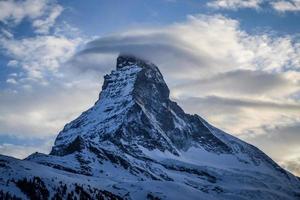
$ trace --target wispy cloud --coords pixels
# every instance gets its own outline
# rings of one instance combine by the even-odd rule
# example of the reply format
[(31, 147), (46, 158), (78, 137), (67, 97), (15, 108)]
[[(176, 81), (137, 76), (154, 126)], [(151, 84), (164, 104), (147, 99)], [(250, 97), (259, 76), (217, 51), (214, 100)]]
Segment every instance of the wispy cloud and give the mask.
[(37, 36), (28, 38), (20, 39), (8, 38), (0, 37), (0, 46), (6, 55), (13, 59), (7, 64), (10, 66), (19, 67), (23, 69), (26, 74), (22, 77), (25, 79), (28, 79), (40, 81), (46, 81), (46, 77), (51, 73), (51, 75), (55, 75), (61, 65), (73, 56), (78, 46), (83, 40), (80, 38), (68, 38), (64, 36), (46, 35), (41, 36)]
[(1, 12), (0, 16), (0, 20), (7, 23), (10, 22), (17, 23), (21, 22), (24, 18), (34, 19), (42, 16), (47, 5), (47, 2), (42, 0), (43, 1), (36, 0), (16, 1), (12, 0), (14, 1), (1, 1), (0, 4)]
[(54, 25), (57, 18), (61, 13), (63, 10), (62, 6), (56, 5), (52, 7), (51, 6), (49, 13), (45, 17), (41, 19), (37, 19), (33, 21), (32, 25), (35, 29), (36, 34), (37, 33), (46, 34), (48, 33), (50, 28)]
[[(55, 1), (49, 0), (34, 0), (14, 1), (0, 1), (0, 11), (1, 9), (0, 20), (4, 25), (1, 29), (0, 36), (0, 50), (2, 54), (11, 59), (6, 66), (21, 69), (19, 75), (13, 78), (8, 78), (6, 82), (15, 84), (19, 82), (24, 83), (30, 81), (37, 81), (43, 84), (47, 84), (48, 78), (54, 76), (59, 76), (58, 69), (61, 65), (72, 57), (81, 43), (84, 43), (84, 39), (77, 34), (77, 30), (65, 22), (57, 23), (56, 20), (61, 14), (64, 8)], [(17, 25), (26, 20), (31, 23), (33, 34), (28, 37), (15, 37), (14, 33), (14, 29)], [(51, 27), (53, 31), (49, 32)]]
[(231, 9), (236, 10), (242, 8), (253, 8), (257, 9), (259, 8), (261, 3), (262, 3), (262, 0), (215, 0), (207, 3), (208, 6), (217, 9)]
[(273, 1), (263, 0), (212, 0), (207, 3), (207, 6), (216, 9), (236, 10), (245, 8), (256, 9), (262, 10), (263, 9), (267, 6), (275, 10), (276, 11), (283, 13), (284, 12), (296, 12), (300, 11), (300, 1), (298, 0), (277, 0)]
[(63, 9), (59, 4), (55, 3), (55, 1), (47, 0), (31, 0), (19, 1), (13, 0), (11, 1), (0, 1), (0, 8), (1, 12), (0, 15), (0, 19), (4, 24), (15, 25), (19, 24), (23, 20), (27, 20), (31, 22), (37, 33), (48, 33), (49, 29), (53, 26), (57, 17), (59, 16)]
[(280, 12), (295, 12), (300, 11), (300, 0), (279, 0), (281, 1), (276, 1), (271, 3), (272, 7), (276, 10)]

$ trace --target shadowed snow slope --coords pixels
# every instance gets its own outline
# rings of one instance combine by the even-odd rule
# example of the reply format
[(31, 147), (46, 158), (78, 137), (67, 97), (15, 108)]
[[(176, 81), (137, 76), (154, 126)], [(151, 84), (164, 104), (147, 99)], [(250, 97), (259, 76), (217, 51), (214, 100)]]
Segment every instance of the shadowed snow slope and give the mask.
[(199, 116), (187, 114), (174, 102), (169, 99), (169, 90), (159, 70), (154, 64), (129, 55), (119, 55), (116, 69), (104, 77), (104, 83), (98, 100), (93, 107), (83, 113), (76, 119), (66, 125), (58, 135), (50, 155), (36, 153), (23, 160), (0, 155), (0, 199), (6, 197), (11, 198), (15, 197), (37, 199), (81, 198), (86, 199), (265, 199), (300, 199), (300, 183), (299, 179), (283, 169), (257, 148), (238, 139), (214, 127)]

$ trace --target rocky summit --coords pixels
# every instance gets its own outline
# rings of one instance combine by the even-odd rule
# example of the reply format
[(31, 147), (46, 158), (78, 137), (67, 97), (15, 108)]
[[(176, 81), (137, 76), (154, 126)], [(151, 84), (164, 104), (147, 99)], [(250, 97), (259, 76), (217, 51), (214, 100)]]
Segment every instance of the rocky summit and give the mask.
[(169, 90), (157, 66), (150, 62), (143, 60), (131, 55), (120, 55), (117, 59), (116, 69), (104, 77), (104, 82), (98, 99), (94, 105), (77, 118), (66, 125), (56, 138), (55, 143), (49, 155), (39, 153), (35, 153), (23, 160), (5, 156), (0, 156), (0, 199), (152, 199), (170, 199), (174, 200), (195, 199), (300, 199), (300, 179), (283, 169), (259, 149), (216, 128), (197, 115), (187, 114), (174, 102), (169, 99)]

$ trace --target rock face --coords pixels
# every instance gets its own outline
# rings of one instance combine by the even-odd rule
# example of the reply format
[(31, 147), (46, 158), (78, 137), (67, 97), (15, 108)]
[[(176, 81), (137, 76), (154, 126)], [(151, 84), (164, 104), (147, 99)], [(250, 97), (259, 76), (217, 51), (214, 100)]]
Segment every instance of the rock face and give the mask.
[(70, 123), (66, 125), (62, 132), (59, 133), (52, 151), (51, 155), (64, 155), (69, 152), (70, 146), (78, 145), (78, 142), (74, 143), (75, 138), (79, 136), (94, 142), (99, 143), (106, 141), (110, 142), (119, 147), (124, 144), (135, 145), (140, 145), (150, 150), (158, 149), (161, 151), (168, 151), (178, 156), (180, 150), (186, 150), (193, 146), (202, 146), (205, 150), (217, 153), (231, 153), (232, 149), (214, 135), (205, 125), (202, 119), (196, 115), (188, 115), (174, 102), (169, 99), (169, 90), (159, 70), (154, 64), (146, 62), (131, 56), (119, 56), (117, 60), (117, 70), (106, 76), (99, 99), (92, 108), (85, 112), (79, 117)]
[[(63, 198), (108, 199), (300, 199), (300, 183), (299, 179), (283, 169), (257, 148), (238, 139), (214, 127), (199, 116), (187, 114), (174, 102), (169, 99), (169, 90), (158, 68), (150, 62), (128, 55), (120, 55), (117, 60), (116, 70), (105, 76), (101, 92), (94, 106), (84, 112), (76, 119), (66, 125), (57, 137), (50, 155), (36, 153), (23, 160), (19, 160), (3, 156), (0, 157), (0, 195), (6, 195), (10, 198), (16, 197), (29, 198), (33, 195), (39, 199)], [(32, 187), (43, 189), (40, 195), (27, 190)]]

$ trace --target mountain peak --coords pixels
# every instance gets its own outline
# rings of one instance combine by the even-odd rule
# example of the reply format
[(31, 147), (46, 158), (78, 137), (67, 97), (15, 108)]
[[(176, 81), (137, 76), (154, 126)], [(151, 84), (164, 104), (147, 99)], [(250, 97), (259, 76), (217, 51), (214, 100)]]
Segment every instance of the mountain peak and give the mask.
[(142, 67), (148, 65), (154, 65), (148, 61), (147, 61), (136, 56), (131, 54), (120, 54), (117, 59), (117, 64), (116, 66), (117, 70), (122, 68), (126, 66), (131, 66), (136, 65)]
[[(158, 149), (162, 151), (169, 151), (175, 155), (179, 155), (179, 151), (195, 146), (201, 146), (208, 151), (213, 151), (219, 153), (229, 153), (233, 150), (219, 139), (208, 129), (199, 116), (186, 114), (177, 104), (169, 99), (169, 89), (163, 78), (162, 74), (154, 64), (131, 55), (120, 55), (117, 59), (117, 70), (113, 70), (109, 75), (105, 75), (103, 85), (98, 100), (95, 105), (76, 119), (65, 126), (56, 139), (55, 144), (52, 150), (52, 154), (60, 155), (69, 154), (68, 149), (73, 149), (75, 139), (79, 136), (90, 141), (84, 142), (87, 144), (91, 141), (96, 142), (105, 140), (113, 143), (118, 146), (128, 143), (137, 144), (149, 150)], [(76, 148), (80, 146), (75, 145)]]

